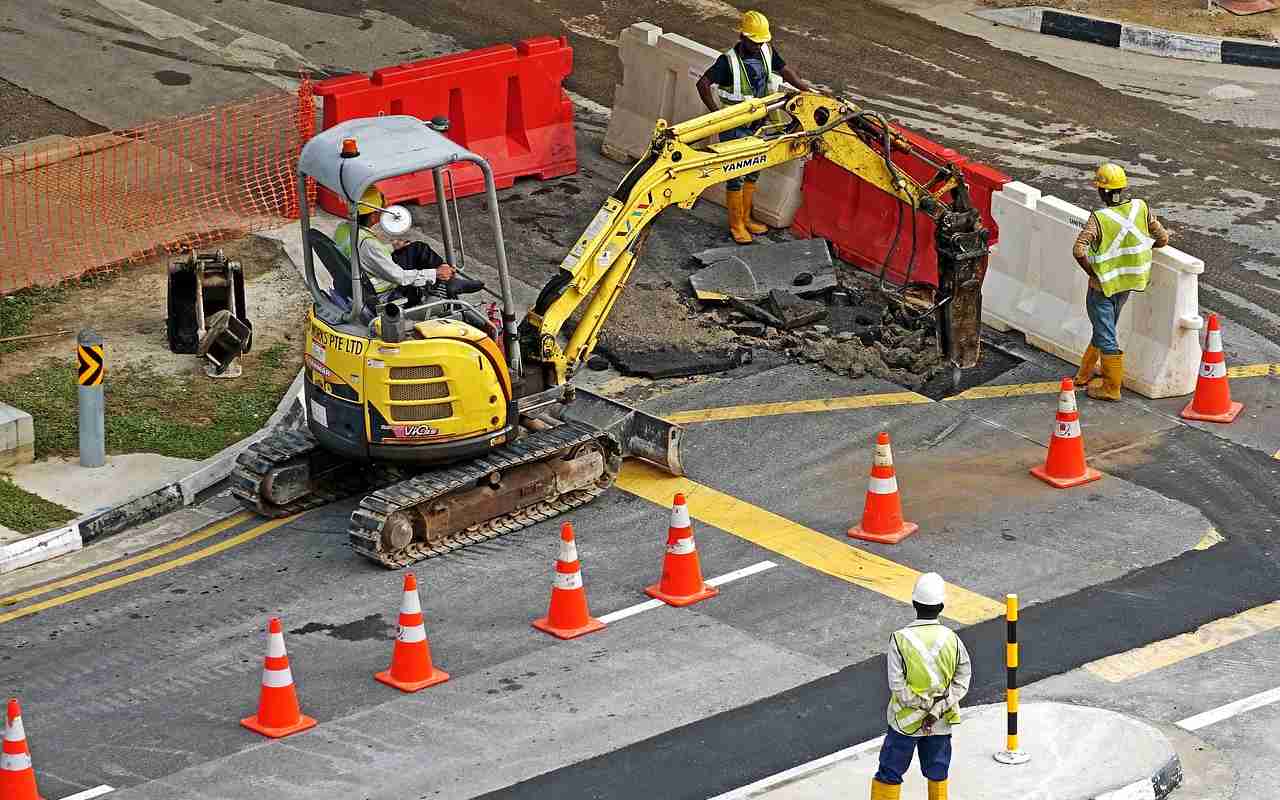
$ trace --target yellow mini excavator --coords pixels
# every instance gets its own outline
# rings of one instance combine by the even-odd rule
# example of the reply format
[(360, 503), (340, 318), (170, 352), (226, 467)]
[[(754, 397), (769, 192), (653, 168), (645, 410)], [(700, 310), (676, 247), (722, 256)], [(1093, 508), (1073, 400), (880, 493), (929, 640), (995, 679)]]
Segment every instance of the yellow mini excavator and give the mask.
[[(483, 158), (453, 143), (434, 125), (406, 115), (351, 120), (318, 134), (302, 149), (298, 175), (306, 280), (312, 296), (305, 355), (307, 430), (273, 433), (243, 452), (231, 479), (234, 495), (264, 515), (280, 517), (354, 494), (364, 493), (350, 520), (349, 543), (360, 554), (393, 569), (534, 524), (589, 502), (612, 484), (624, 457), (637, 457), (680, 475), (680, 427), (572, 385), (572, 378), (588, 357), (635, 264), (650, 222), (669, 205), (691, 208), (704, 189), (733, 177), (819, 154), (935, 220), (940, 284), (935, 298), (940, 347), (957, 368), (977, 363), (981, 283), (988, 251), (986, 235), (957, 166), (938, 162), (933, 180), (918, 182), (895, 167), (891, 154), (911, 146), (878, 115), (822, 94), (780, 93), (744, 102), (672, 127), (660, 119), (648, 154), (635, 165), (593, 219), (517, 327), (492, 170)], [(352, 227), (357, 225), (357, 199), (378, 182), (410, 173), (433, 173), (446, 260), (456, 263), (444, 178), (459, 168), (479, 171), (484, 179), (502, 301), (502, 331), (454, 289), (474, 289), (439, 282), (429, 294), (376, 298), (356, 247), (350, 262), (327, 236), (311, 227), (305, 188), (309, 179), (346, 199)], [(712, 135), (770, 118), (753, 137), (709, 144)], [(407, 220), (404, 208), (384, 209), (383, 222)], [(579, 321), (565, 339), (560, 331), (585, 302)], [(316, 271), (317, 258), (329, 276), (324, 282)]]

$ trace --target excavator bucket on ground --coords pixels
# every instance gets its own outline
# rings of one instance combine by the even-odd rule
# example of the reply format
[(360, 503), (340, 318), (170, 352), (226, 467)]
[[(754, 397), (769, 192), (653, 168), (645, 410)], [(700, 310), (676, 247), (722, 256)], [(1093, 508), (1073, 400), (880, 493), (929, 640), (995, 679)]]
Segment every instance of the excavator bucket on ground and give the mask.
[(664, 419), (615, 400), (610, 399), (575, 386), (573, 400), (561, 408), (559, 416), (566, 421), (580, 422), (612, 434), (621, 445), (623, 458), (638, 458), (649, 462), (678, 477), (685, 474), (680, 457), (681, 427)]

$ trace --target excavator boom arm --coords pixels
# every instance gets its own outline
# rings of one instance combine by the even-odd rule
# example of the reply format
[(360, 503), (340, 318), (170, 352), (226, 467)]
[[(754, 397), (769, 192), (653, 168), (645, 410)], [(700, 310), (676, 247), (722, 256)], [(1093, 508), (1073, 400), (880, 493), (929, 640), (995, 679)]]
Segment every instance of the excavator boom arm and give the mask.
[[(730, 179), (820, 154), (914, 209), (919, 209), (940, 221), (953, 211), (942, 202), (942, 197), (953, 190), (968, 203), (962, 175), (953, 164), (936, 164), (938, 175), (925, 185), (893, 166), (892, 150), (910, 150), (912, 145), (877, 114), (816, 93), (778, 94), (740, 103), (671, 127), (659, 119), (650, 150), (631, 170), (593, 218), (523, 321), (520, 331), (525, 352), (555, 371), (551, 384), (565, 383), (594, 349), (599, 333), (633, 268), (650, 223), (671, 204), (690, 209), (705, 189)], [(756, 135), (714, 144), (703, 144), (712, 135), (758, 122), (783, 109), (791, 120), (786, 126), (766, 124)], [(563, 348), (558, 336), (569, 319), (589, 299), (588, 304)]]

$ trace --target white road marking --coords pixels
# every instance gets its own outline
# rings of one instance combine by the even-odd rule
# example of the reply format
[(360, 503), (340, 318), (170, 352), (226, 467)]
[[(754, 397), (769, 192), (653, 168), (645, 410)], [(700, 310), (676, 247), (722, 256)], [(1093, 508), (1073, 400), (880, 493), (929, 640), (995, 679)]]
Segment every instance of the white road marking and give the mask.
[(62, 799), (63, 800), (90, 800), (113, 792), (114, 788), (108, 785), (102, 785), (88, 789)]
[(286, 44), (234, 26), (211, 17), (205, 17), (208, 21), (240, 34), (238, 38), (224, 46), (201, 38), (198, 34), (208, 30), (206, 25), (189, 20), (140, 0), (97, 0), (98, 4), (117, 14), (144, 33), (158, 40), (181, 39), (200, 49), (233, 63), (252, 69), (255, 76), (272, 85), (290, 92), (296, 90), (299, 81), (274, 73), (276, 61), (281, 58), (293, 59), (300, 66), (317, 73), (323, 71)]
[(708, 800), (745, 800), (777, 785), (791, 781), (817, 771), (837, 762), (867, 753), (880, 747), (884, 737), (877, 738), (849, 747), (767, 777), (753, 783), (716, 796)]
[(1264, 691), (1219, 707), (1187, 718), (1176, 723), (1177, 726), (1189, 731), (1195, 731), (1252, 710), (1280, 702), (1280, 687)]
[[(776, 567), (776, 563), (769, 561), (765, 561), (719, 576), (711, 578), (704, 581), (711, 586), (719, 586)], [(636, 615), (645, 611), (662, 607), (666, 605), (662, 600), (653, 599), (609, 613), (599, 618), (601, 622), (609, 624)]]

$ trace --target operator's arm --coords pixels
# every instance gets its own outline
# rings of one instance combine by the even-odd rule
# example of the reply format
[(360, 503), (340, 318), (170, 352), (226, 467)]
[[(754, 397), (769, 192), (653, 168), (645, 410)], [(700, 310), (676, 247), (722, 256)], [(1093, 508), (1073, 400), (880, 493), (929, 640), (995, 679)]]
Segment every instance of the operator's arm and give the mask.
[(436, 269), (411, 270), (402, 268), (391, 258), (370, 238), (362, 238), (360, 245), (360, 264), (363, 269), (380, 278), (400, 286), (422, 286), (436, 282)]
[(713, 113), (720, 109), (715, 94), (715, 87), (732, 84), (732, 75), (727, 57), (722, 53), (697, 82), (697, 90), (706, 108)]

